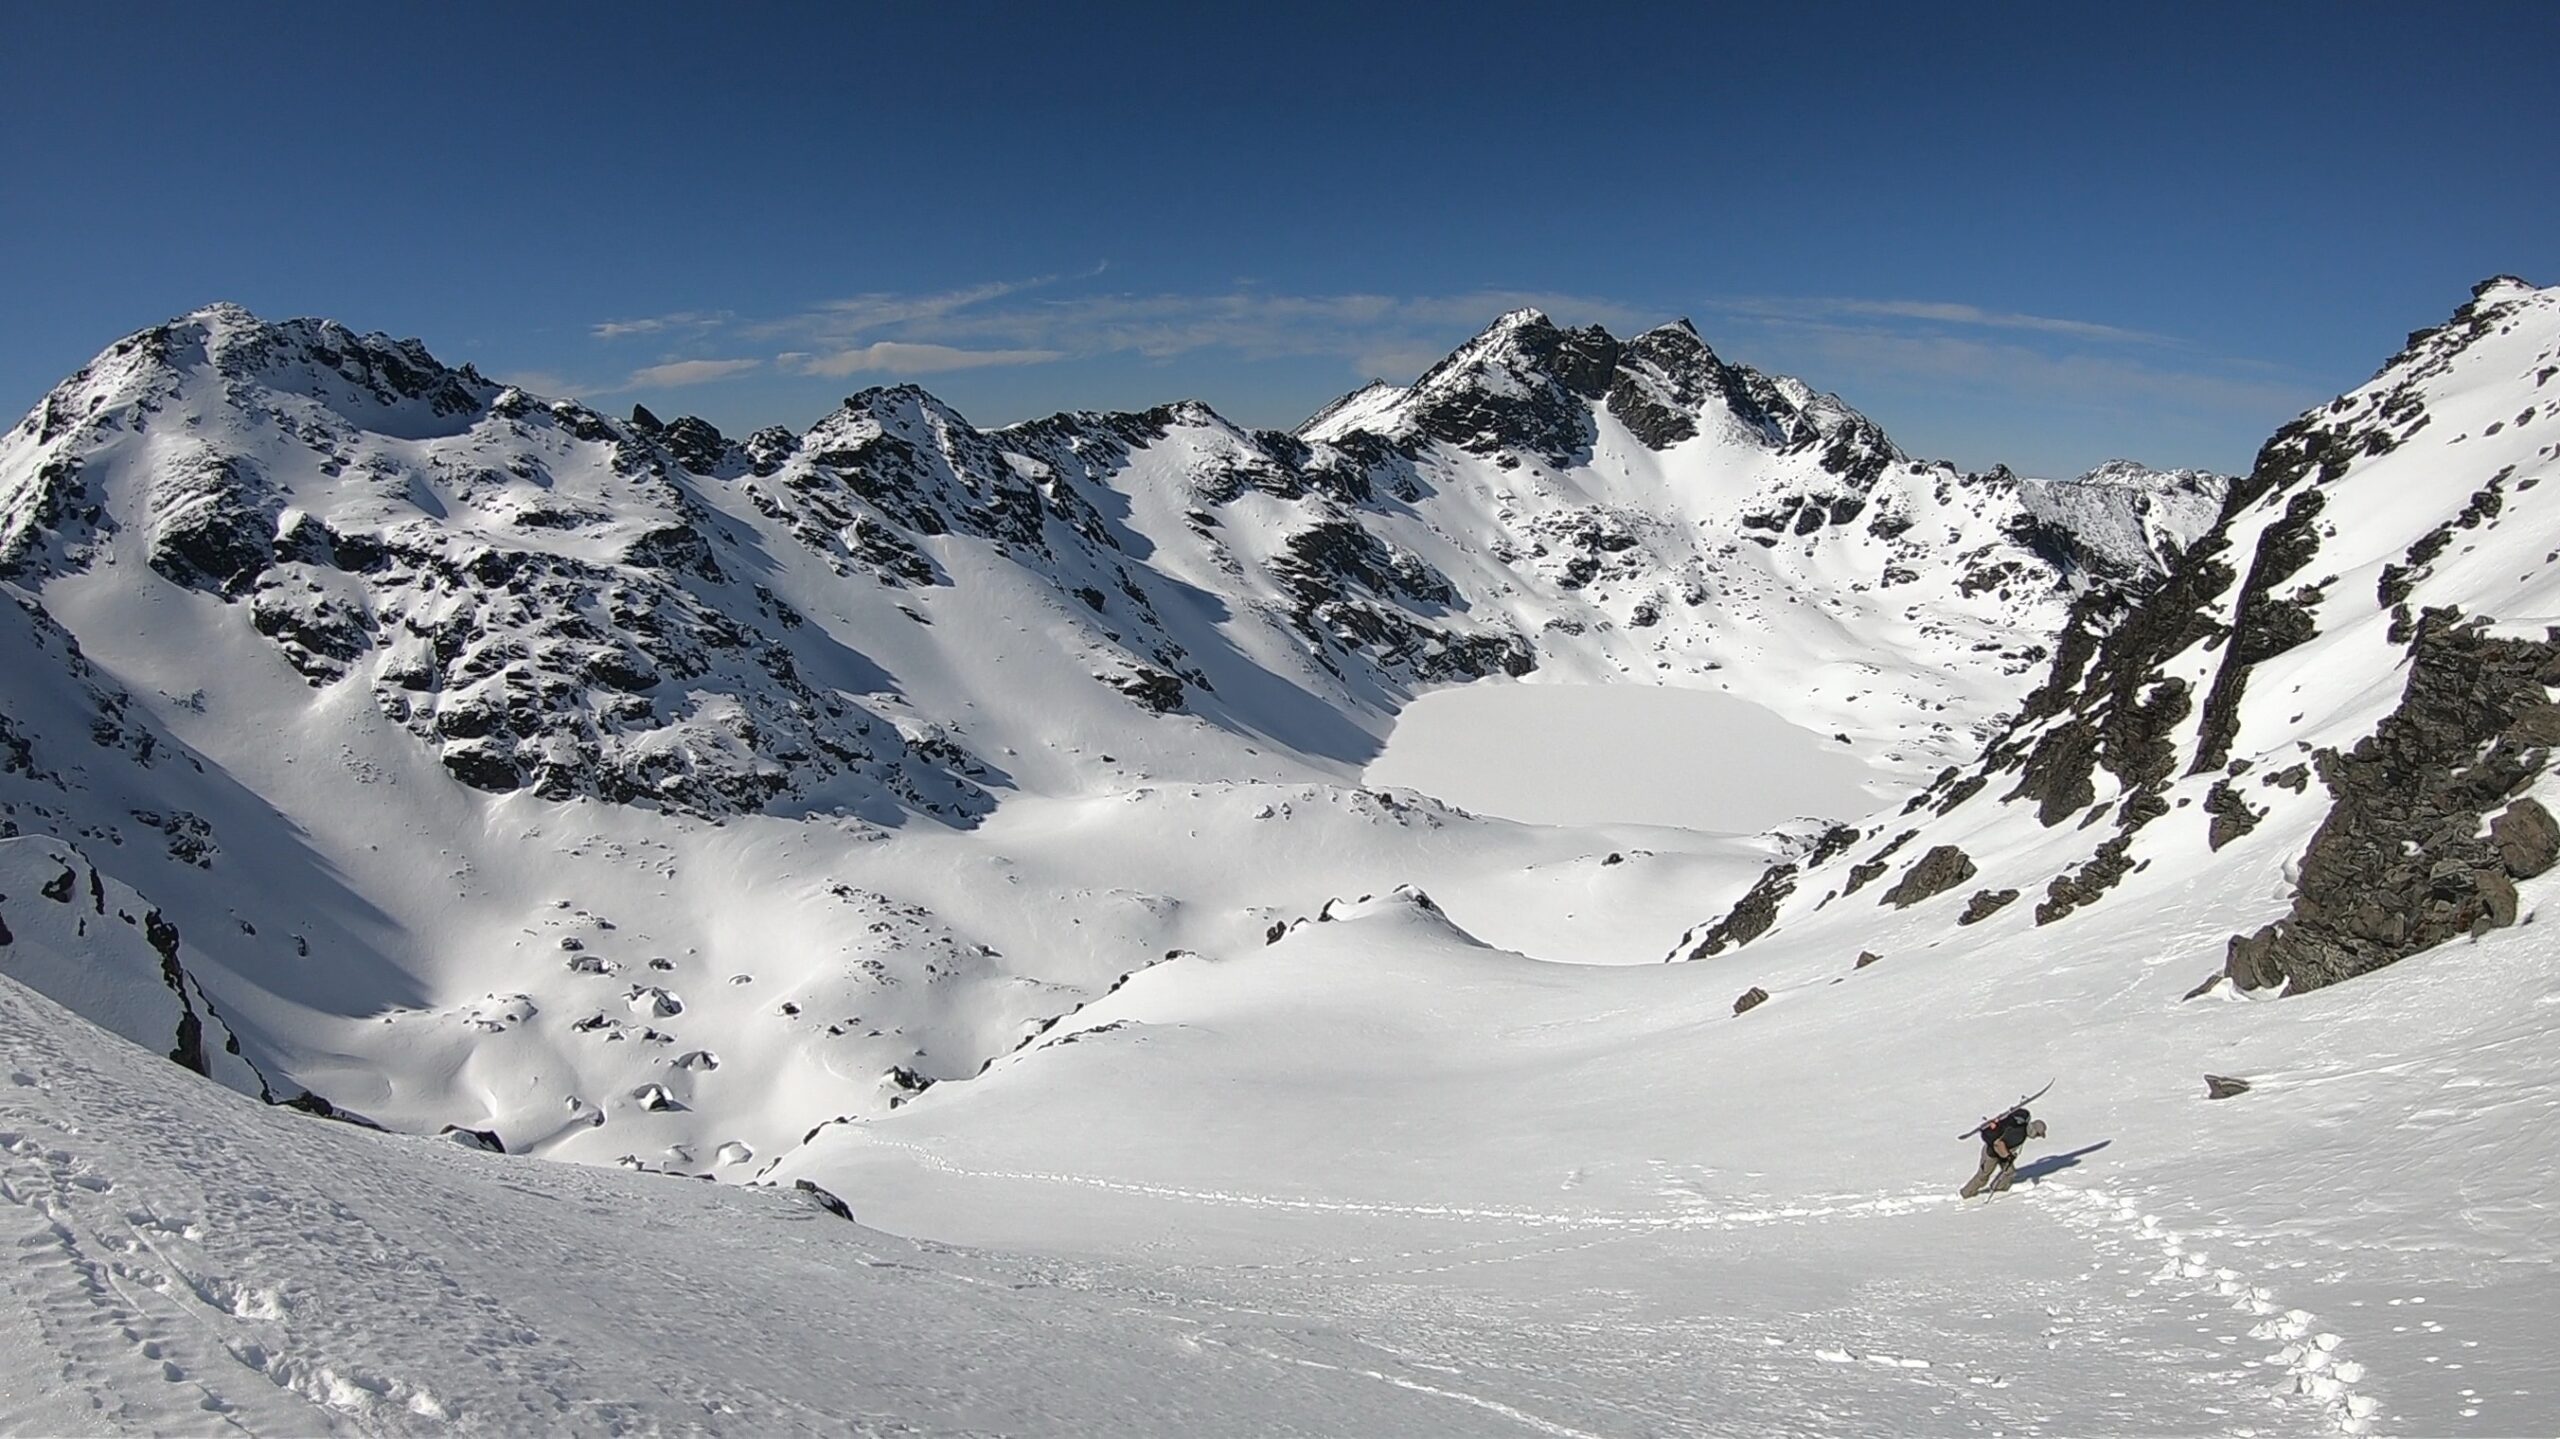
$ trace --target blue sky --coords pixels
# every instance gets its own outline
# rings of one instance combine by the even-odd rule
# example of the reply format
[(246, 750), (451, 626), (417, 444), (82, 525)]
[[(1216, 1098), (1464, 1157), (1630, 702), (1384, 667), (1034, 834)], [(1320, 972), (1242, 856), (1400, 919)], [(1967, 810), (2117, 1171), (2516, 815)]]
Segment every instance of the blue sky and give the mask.
[(1286, 426), (1372, 374), (1400, 381), (1516, 303), (1625, 332), (1686, 314), (1723, 354), (1839, 392), (1919, 454), (2060, 474), (2114, 455), (2239, 469), (2278, 422), (2362, 378), (2492, 272), (2560, 284), (2560, 127), (2549, 101), (2560, 6), (1862, 6), (1621, 8), (1467, 6), (312, 5), (19, 7), (0, 66), (0, 408), (13, 413), (119, 335), (215, 299), (421, 337), (445, 359), (607, 406), (699, 413), (730, 430), (809, 423), (854, 389), (912, 378), (983, 423), (1197, 396), (1243, 422)]

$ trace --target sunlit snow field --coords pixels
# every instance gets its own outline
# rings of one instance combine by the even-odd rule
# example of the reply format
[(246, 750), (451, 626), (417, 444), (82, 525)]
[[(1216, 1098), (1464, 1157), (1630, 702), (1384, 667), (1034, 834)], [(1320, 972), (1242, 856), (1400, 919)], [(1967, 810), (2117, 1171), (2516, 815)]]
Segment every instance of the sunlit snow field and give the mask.
[[(2368, 736), (2399, 695), (2399, 652), (2367, 598), (2410, 537), (2341, 527), (2320, 641), (2261, 666), (2237, 721), (2258, 827), (2241, 843), (2208, 842), (2217, 766), (2176, 778), (2098, 910), (2040, 924), (2038, 900), (2106, 831), (2004, 802), (1993, 773), (1906, 809), (1927, 774), (1971, 755), (2033, 664), (2006, 639), (2058, 599), (1947, 620), (1899, 587), (1807, 594), (1789, 570), (1731, 569), (1680, 668), (1629, 629), (1516, 685), (1310, 690), (1234, 651), (1216, 691), (1235, 725), (1137, 712), (1058, 636), (1075, 606), (950, 547), (962, 583), (900, 590), (895, 621), (818, 601), (892, 602), (811, 561), (774, 581), (873, 647), (918, 715), (947, 714), (1008, 777), (968, 824), (823, 809), (719, 816), (466, 790), (354, 685), (312, 695), (217, 599), (141, 586), (139, 549), (46, 592), (86, 655), (207, 766), (135, 769), (104, 816), (200, 806), (227, 840), (218, 869), (165, 865), (149, 901), (188, 915), (190, 956), (253, 960), (219, 1016), (295, 1080), (398, 1133), (328, 1123), (196, 1080), (168, 1062), (167, 973), (114, 860), (43, 832), (1, 839), (0, 1433), (1717, 1434), (2507, 1434), (2560, 1432), (2560, 1230), (2553, 1226), (2553, 870), (2518, 884), (2519, 922), (2294, 999), (2203, 989), (2233, 937), (2282, 912), (2328, 800), (2306, 757)], [(2350, 477), (2383, 496), (2447, 468), (2549, 455), (2499, 397)], [(2554, 485), (2508, 505), (2509, 528), (2447, 560), (2498, 615), (2550, 613), (2537, 573)], [(1661, 963), (1832, 820), (1862, 830), (1747, 946)], [(1960, 1202), (1975, 1119), (2052, 1080), (2016, 1191)], [(1963, 887), (1906, 908), (1853, 858), (1947, 845), (1979, 866)], [(85, 754), (90, 700), (68, 683), (10, 716)], [(1168, 549), (1191, 533), (1171, 485), (1136, 487)], [(1474, 541), (1415, 523), (1413, 540), (1462, 569)], [(1189, 610), (1202, 653), (1248, 607)], [(503, 1156), (428, 1137), (448, 1124), (504, 1138)], [(2200, 693), (2221, 659), (2198, 649), (2169, 677)], [(851, 1205), (849, 1224), (790, 1187), (806, 1179)], [(1573, 683), (1671, 676), (1714, 692)], [(2208, 1100), (2206, 1074), (2250, 1079), (2239, 1099)], [(1278, 630), (1258, 653), (1304, 659)]]
[(1372, 786), (1406, 786), (1475, 812), (1543, 825), (1643, 824), (1746, 833), (1809, 816), (1847, 816), (1866, 812), (1888, 792), (1888, 784), (1837, 738), (1817, 735), (1746, 699), (1719, 691), (1631, 685), (1476, 684), (1427, 694), (1403, 709), (1382, 753), (1363, 776)]

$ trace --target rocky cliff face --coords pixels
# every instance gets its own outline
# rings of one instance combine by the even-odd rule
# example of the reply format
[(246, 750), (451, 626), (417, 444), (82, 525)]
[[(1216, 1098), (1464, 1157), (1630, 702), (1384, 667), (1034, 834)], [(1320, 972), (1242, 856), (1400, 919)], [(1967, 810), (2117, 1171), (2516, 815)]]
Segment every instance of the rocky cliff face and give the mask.
[[(2541, 619), (2560, 596), (2560, 562), (2535, 514), (2544, 481), (2559, 474), (2560, 293), (2504, 278), (2484, 283), (2445, 325), (2422, 331), (2370, 383), (2282, 427), (2223, 501), (2217, 518), (2126, 606), (2116, 591), (2084, 593), (2058, 641), (2048, 675), (1973, 764), (1949, 769), (1906, 809), (1918, 818), (1873, 856), (1843, 855), (1844, 883), (1825, 888), (1818, 873), (1789, 877), (1798, 891), (1840, 898), (1933, 835), (1959, 836), (1976, 853), (2005, 848), (2004, 875), (2039, 894), (2033, 925), (2072, 921), (2151, 864), (2244, 863), (2272, 849), (2285, 864), (2290, 909), (2231, 938), (2222, 974), (2241, 988), (2313, 989), (2519, 917), (2517, 883), (2549, 868), (2546, 809), (2533, 795), (2549, 763), (2555, 649)], [(1782, 922), (1754, 894), (1741, 907), (1763, 931)]]

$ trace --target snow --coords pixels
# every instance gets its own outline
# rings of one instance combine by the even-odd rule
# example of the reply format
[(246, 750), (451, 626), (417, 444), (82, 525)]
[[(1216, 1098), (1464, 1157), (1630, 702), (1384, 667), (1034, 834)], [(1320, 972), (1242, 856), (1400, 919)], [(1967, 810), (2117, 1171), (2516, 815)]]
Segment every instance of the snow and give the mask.
[[(18, 1324), (0, 1329), (0, 1426), (15, 1431), (221, 1427), (280, 1433), (515, 1427), (837, 1433), (850, 1421), (939, 1432), (1956, 1432), (1972, 1427), (2123, 1433), (2523, 1432), (2548, 1424), (2555, 1389), (2544, 1302), (2554, 1236), (2519, 1205), (2547, 1184), (2553, 1103), (2535, 1056), (2560, 989), (2529, 929), (2292, 1004), (2166, 1005), (2180, 972), (2140, 966), (2137, 940), (2071, 958), (2036, 1008), (2101, 1002), (2083, 1025), (1983, 1024), (2043, 963), (2016, 950), (1990, 966), (1906, 956), (1734, 1019), (1716, 965), (1562, 968), (1482, 948), (1405, 897), (1387, 896), (1248, 956), (1163, 965), (981, 1083), (934, 1090), (889, 1120), (838, 1128), (799, 1162), (891, 1235), (824, 1217), (791, 1195), (483, 1155), (254, 1106), (0, 982), (0, 1155)], [(2045, 1106), (2056, 1136), (2012, 1195), (1962, 1206), (1951, 1197), (1970, 1146), (1950, 1138), (2000, 1079), (2068, 1067)], [(2262, 1089), (2212, 1110), (2181, 1072), (2238, 1050)], [(1783, 1058), (1823, 1033), (1862, 1035), (1860, 1063), (1811, 1068)], [(2511, 1102), (2427, 1114), (2472, 1090)]]
[[(2181, 998), (2274, 911), (2326, 798), (2256, 778), (2368, 732), (2399, 691), (2371, 598), (2380, 566), (2509, 464), (2504, 523), (2460, 535), (2415, 592), (2502, 617), (2560, 613), (2546, 552), (2552, 424), (2514, 421), (2560, 330), (2546, 291), (2515, 328), (2429, 383), (2430, 428), (2340, 479), (2319, 564), (2321, 640), (2259, 667), (2241, 723), (2261, 829), (2215, 854), (2186, 780), (2117, 891), (2058, 928), (2032, 923), (2033, 897), (2100, 836), (2038, 826), (1994, 786), (1941, 814), (1903, 806), (2036, 681), (2066, 595), (1984, 571), (2021, 514), (2081, 524), (2103, 558), (2139, 567), (2192, 534), (2208, 492), (2111, 467), (2069, 489), (1889, 463), (1865, 502), (1912, 525), (1902, 545), (1862, 523), (1746, 532), (1738, 520), (1829, 493), (1827, 471), (1716, 426), (1654, 451), (1597, 408), (1591, 452), (1570, 466), (1427, 445), (1357, 525), (1450, 581), (1436, 618), (1539, 637), (1535, 680), (1440, 687), (1294, 630), (1275, 559), (1343, 501), (1225, 482), (1269, 458), (1196, 405), (1104, 465), (1027, 427), (980, 436), (918, 392), (882, 392), (811, 430), (823, 447), (901, 439), (924, 457), (898, 497), (971, 514), (999, 477), (1071, 492), (1107, 545), (1048, 517), (1037, 562), (971, 532), (917, 538), (933, 583), (875, 581), (837, 525), (808, 540), (789, 509), (822, 488), (804, 455), (772, 474), (640, 480), (539, 405), (516, 428), (382, 402), (335, 369), (242, 389), (149, 391), (197, 442), (253, 456), (281, 499), (352, 534), (397, 528), (602, 567), (692, 506), (730, 580), (690, 587), (705, 617), (749, 622), (757, 584), (802, 618), (784, 639), (811, 692), (988, 770), (983, 810), (934, 819), (848, 773), (741, 814), (464, 790), (369, 683), (301, 674), (230, 600), (153, 577), (137, 508), (161, 438), (139, 422), (82, 454), (122, 526), (83, 539), (92, 560), (7, 587), (0, 798), (19, 835), (0, 843), (0, 1431), (951, 1433), (2524, 1433), (2560, 1428), (2560, 1237), (2548, 1220), (2560, 1102), (2546, 1063), (2560, 992), (2544, 934), (2560, 874), (2521, 885), (2528, 922), (2299, 999)], [(1971, 853), (1979, 878), (1907, 912), (1814, 869), (1767, 936), (1704, 962), (1657, 962), (1820, 830), (1816, 817)], [(1959, 1204), (1977, 1115), (2052, 1076), (2051, 1130), (2009, 1195)], [(43, 551), (40, 422), (0, 447), (0, 550)], [(1168, 716), (1144, 713), (1097, 675), (1169, 642), (1215, 683)], [(774, 765), (717, 706), (795, 698), (705, 683), (664, 753)], [(390, 592), (305, 566), (419, 648), (478, 591)], [(164, 1059), (184, 996), (218, 1005), (204, 1080)], [(1386, 387), (1310, 426), (1315, 445), (1394, 420), (1413, 392)], [(134, 932), (153, 907), (177, 921), (185, 990)], [(398, 1134), (256, 1104), (308, 1088)], [(347, 463), (292, 445), (242, 394), (343, 446)], [(1951, 917), (1975, 885), (2029, 896), (1969, 927)], [(227, 309), (197, 317), (222, 346), (264, 333)], [(41, 892), (97, 868), (104, 910)], [(204, 819), (217, 852), (187, 860), (177, 813)], [(61, 394), (116, 396), (126, 355)], [(805, 1178), (851, 1204), (848, 1224), (789, 1187)], [(505, 1155), (433, 1138), (448, 1125), (495, 1134)], [(2249, 1078), (2250, 1094), (2208, 1102), (2205, 1072)], [(539, 649), (543, 614), (495, 637)]]
[(1742, 697), (1713, 691), (1625, 685), (1579, 686), (1487, 683), (1428, 694), (1402, 709), (1384, 750), (1363, 774), (1372, 786), (1406, 786), (1473, 811), (1542, 825), (1638, 824), (1748, 833), (1811, 816), (1842, 820), (1866, 813), (1895, 789), (1838, 741), (1812, 734)]

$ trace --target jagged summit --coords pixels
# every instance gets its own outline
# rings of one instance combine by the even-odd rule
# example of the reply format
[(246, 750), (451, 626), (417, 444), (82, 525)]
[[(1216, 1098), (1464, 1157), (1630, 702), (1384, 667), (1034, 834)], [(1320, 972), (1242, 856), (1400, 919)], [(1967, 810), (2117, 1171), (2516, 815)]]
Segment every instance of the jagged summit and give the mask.
[[(2560, 862), (2560, 831), (2542, 797), (2560, 728), (2547, 690), (2560, 673), (2560, 566), (2550, 548), (2560, 453), (2560, 292), (2505, 278), (2485, 282), (2445, 323), (2417, 332), (2373, 380), (2281, 427), (2198, 532), (2178, 538), (2162, 578), (2126, 612), (2094, 593), (2062, 634), (2048, 676), (1975, 765), (1949, 769), (1899, 817), (1884, 816), (1806, 864), (1775, 868), (1731, 914), (1685, 939), (1679, 955), (1706, 955), (1781, 927), (1827, 924), (1804, 899), (1875, 891), (1914, 912), (1904, 941), (1938, 923), (2044, 927), (2164, 903), (2203, 870), (2230, 875), (2239, 901), (2212, 911), (2232, 931), (2215, 984), (2294, 993), (2327, 986), (2446, 942), (2518, 922), (2518, 887)], [(2193, 522), (2220, 481), (2144, 475), (2118, 463), (2045, 491), (2045, 499), (2134, 487), (2148, 507), (2118, 515), (2176, 529)]]
[(1407, 445), (1437, 441), (1484, 453), (1526, 454), (1552, 465), (1572, 465), (1587, 457), (1604, 414), (1650, 449), (1662, 450), (1706, 434), (1772, 451), (1820, 450), (1829, 469), (1854, 482), (1871, 482), (1883, 466), (1908, 459), (1875, 424), (1837, 398), (1790, 377), (1772, 376), (1721, 360), (1686, 318), (1658, 325), (1623, 343), (1598, 325), (1561, 329), (1541, 311), (1525, 308), (1507, 313), (1404, 388), (1375, 382), (1335, 401), (1299, 428), (1301, 437), (1338, 442), (1362, 432)]
[(2490, 304), (2501, 304), (2529, 298), (2538, 292), (2537, 287), (2528, 281), (2510, 274), (2501, 274), (2485, 279), (2472, 287), (2471, 293), (2475, 301)]

